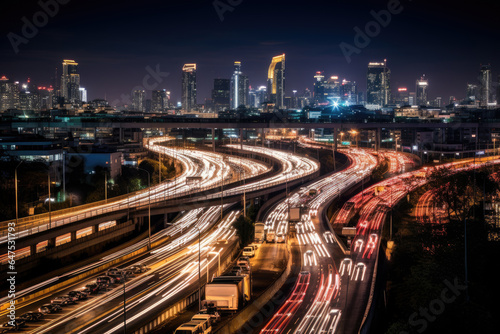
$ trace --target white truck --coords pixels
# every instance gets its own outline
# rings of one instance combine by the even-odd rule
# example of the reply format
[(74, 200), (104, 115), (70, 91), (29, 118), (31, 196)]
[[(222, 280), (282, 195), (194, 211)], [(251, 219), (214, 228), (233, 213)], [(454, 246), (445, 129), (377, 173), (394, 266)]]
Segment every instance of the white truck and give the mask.
[(237, 311), (240, 304), (242, 304), (242, 290), (237, 284), (231, 283), (224, 284), (216, 283), (211, 283), (206, 285), (205, 292), (205, 296), (206, 300), (214, 303), (218, 311), (224, 312), (225, 311), (233, 312)]
[(268, 243), (272, 243), (270, 242), (274, 243), (275, 241), (275, 231), (272, 231), (268, 230), (266, 236), (266, 242)]
[(255, 226), (254, 241), (257, 243), (261, 243), (264, 241), (265, 235), (265, 224), (263, 223), (256, 223)]

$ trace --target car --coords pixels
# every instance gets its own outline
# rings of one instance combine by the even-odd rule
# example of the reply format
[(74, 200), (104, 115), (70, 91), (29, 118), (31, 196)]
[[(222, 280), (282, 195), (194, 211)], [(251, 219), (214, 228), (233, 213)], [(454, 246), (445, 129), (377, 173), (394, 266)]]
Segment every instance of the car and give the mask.
[(276, 238), (276, 242), (279, 243), (284, 243), (285, 241), (285, 237), (283, 233), (278, 233)]
[(136, 264), (127, 268), (126, 270), (128, 270), (135, 274), (142, 273), (143, 273), (149, 270), (150, 268), (143, 264)]
[(255, 252), (253, 248), (246, 246), (248, 247), (244, 247), (242, 254), (243, 256), (247, 256), (251, 257), (255, 256)]
[(90, 295), (90, 291), (87, 291), (89, 290), (85, 287), (83, 287), (81, 288), (75, 289), (74, 291), (78, 292), (87, 296), (88, 297)]
[(56, 313), (62, 310), (62, 308), (57, 304), (45, 304), (40, 307), (39, 307), (38, 311), (44, 314)]
[(377, 242), (378, 236), (377, 234), (373, 233), (374, 234), (370, 234), (369, 238), (369, 242), (371, 242), (376, 243)]
[(55, 305), (65, 306), (71, 304), (75, 303), (74, 302), (73, 298), (72, 298), (68, 296), (58, 296), (51, 300), (51, 304), (57, 304)]
[(109, 273), (107, 276), (112, 278), (113, 279), (115, 283), (121, 283), (124, 277), (126, 277), (125, 273), (121, 272), (111, 272), (113, 273)]
[(106, 272), (106, 275), (109, 275), (111, 273), (118, 273), (122, 271), (118, 268), (114, 267), (113, 268), (109, 268)]
[(93, 281), (85, 286), (85, 291), (87, 291), (91, 294), (93, 294), (98, 293), (101, 288), (101, 287), (97, 282)]
[(228, 242), (228, 240), (226, 239), (218, 239), (216, 244), (219, 246), (226, 245)]
[(18, 331), (22, 328), (26, 326), (25, 322), (23, 319), (19, 318), (15, 318), (14, 320), (3, 324), (2, 328), (4, 333), (12, 330), (14, 331)]
[(250, 266), (248, 262), (244, 261), (238, 260), (236, 265), (241, 267), (244, 271), (250, 271)]
[(76, 300), (84, 300), (88, 298), (88, 295), (86, 293), (76, 290), (72, 290), (74, 291), (71, 291), (67, 294), (71, 297), (76, 298)]
[(99, 283), (104, 283), (108, 286), (115, 283), (115, 279), (113, 277), (109, 276), (100, 276), (96, 278), (96, 282)]
[(44, 314), (40, 312), (33, 311), (29, 311), (29, 312), (23, 314), (19, 317), (25, 321), (30, 322), (34, 322), (42, 320), (44, 318)]
[(239, 276), (242, 274), (242, 270), (237, 269), (233, 269), (230, 271), (230, 275)]
[(241, 272), (246, 271), (247, 271), (246, 268), (242, 267), (244, 266), (235, 265), (234, 267), (233, 265), (232, 271), (238, 270), (239, 271), (243, 271)]

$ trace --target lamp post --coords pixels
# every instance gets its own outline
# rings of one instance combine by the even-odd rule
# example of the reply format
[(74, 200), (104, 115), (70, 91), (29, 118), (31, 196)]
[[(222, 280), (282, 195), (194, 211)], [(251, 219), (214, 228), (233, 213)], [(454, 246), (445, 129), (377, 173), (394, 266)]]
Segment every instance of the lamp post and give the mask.
[(150, 190), (151, 192), (150, 185), (150, 181), (151, 177), (150, 176), (150, 172), (145, 169), (138, 167), (136, 167), (140, 170), (145, 171), (148, 175), (148, 230), (149, 234), (148, 241), (148, 249), (151, 250), (151, 201)]
[(343, 145), (343, 140), (344, 132), (340, 132), (341, 140), (341, 145)]
[(24, 162), (22, 161), (16, 166), (15, 171), (15, 200), (16, 218), (16, 228), (18, 224), (18, 185), (17, 170), (19, 166)]
[(127, 333), (126, 328), (126, 290), (125, 281), (126, 277), (125, 276), (125, 272), (123, 271), (122, 270), (121, 274), (123, 282), (123, 303), (124, 321), (124, 334), (126, 334)]
[[(196, 227), (198, 231), (198, 257), (199, 263), (198, 267), (199, 271), (198, 280), (198, 288), (199, 306), (199, 310), (201, 310), (201, 231), (199, 227), (197, 225)], [(208, 262), (207, 264), (207, 271), (208, 269)]]
[(356, 142), (356, 148), (358, 148), (358, 141), (357, 136), (359, 132), (355, 130), (351, 130), (350, 132), (353, 136), (354, 134), (354, 138)]

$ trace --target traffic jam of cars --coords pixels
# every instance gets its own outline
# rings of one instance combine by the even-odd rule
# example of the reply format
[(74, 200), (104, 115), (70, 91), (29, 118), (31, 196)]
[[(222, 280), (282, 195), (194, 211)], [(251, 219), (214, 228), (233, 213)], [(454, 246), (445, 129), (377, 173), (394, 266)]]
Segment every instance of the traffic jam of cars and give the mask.
[(35, 310), (26, 312), (19, 316), (3, 324), (0, 328), (0, 333), (7, 333), (30, 330), (34, 328), (28, 324), (36, 325), (41, 323), (45, 320), (49, 320), (50, 315), (54, 315), (59, 313), (64, 312), (64, 308), (88, 300), (92, 295), (96, 295), (102, 292), (106, 292), (115, 287), (123, 283), (127, 278), (131, 278), (146, 272), (150, 269), (143, 264), (136, 264), (123, 269), (115, 268), (111, 268), (82, 287), (76, 288), (56, 297), (41, 305)]

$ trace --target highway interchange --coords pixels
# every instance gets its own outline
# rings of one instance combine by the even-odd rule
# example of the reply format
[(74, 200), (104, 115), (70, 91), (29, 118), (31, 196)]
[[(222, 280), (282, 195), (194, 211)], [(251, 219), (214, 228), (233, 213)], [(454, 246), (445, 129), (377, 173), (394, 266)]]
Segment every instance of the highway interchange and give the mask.
[[(405, 196), (426, 182), (421, 170), (409, 171), (417, 168), (417, 163), (407, 154), (387, 151), (379, 152), (354, 148), (343, 148), (338, 151), (348, 157), (349, 163), (344, 169), (324, 175), (315, 181), (288, 193), (267, 212), (263, 221), (267, 231), (291, 236), (286, 242), (299, 249), (301, 270), (295, 285), (286, 301), (261, 329), (261, 333), (314, 333), (320, 331), (327, 333), (352, 333), (357, 331), (364, 321), (375, 275), (382, 227), (392, 208)], [(133, 265), (146, 265), (150, 270), (126, 279), (125, 294), (123, 284), (115, 284), (88, 299), (63, 308), (62, 312), (47, 315), (43, 321), (28, 324), (22, 331), (29, 333), (122, 333), (125, 319), (127, 328), (136, 328), (154, 314), (197, 290), (201, 278), (202, 285), (219, 273), (218, 263), (229, 256), (238, 244), (232, 224), (242, 212), (232, 202), (181, 212), (169, 226), (152, 236), (153, 248), (123, 261), (127, 256), (147, 247), (147, 239), (119, 250), (76, 270), (72, 270), (19, 292), (20, 297), (71, 279), (72, 284), (36, 299), (19, 305), (18, 312), (34, 311), (54, 297), (85, 286), (104, 273), (87, 274), (108, 264), (119, 262), (118, 267), (123, 268)], [(177, 148), (162, 144), (171, 139), (163, 137), (149, 140), (145, 145), (150, 150), (175, 159), (183, 166), (182, 173), (173, 180), (123, 198), (72, 212), (54, 213), (49, 224), (46, 216), (25, 223), (31, 227), (20, 234), (32, 234), (45, 229), (128, 207), (138, 207), (175, 198), (201, 190), (214, 189), (243, 178), (247, 179), (270, 171), (270, 167), (254, 160), (211, 152)], [(302, 178), (319, 171), (319, 163), (313, 159), (287, 152), (257, 146), (229, 145), (235, 149), (271, 156), (281, 164), (280, 170), (267, 178), (201, 196), (205, 199), (241, 194)], [(383, 158), (390, 162), (386, 180), (368, 187), (349, 199), (338, 212), (333, 225), (348, 226), (356, 214), (360, 215), (350, 249), (340, 242), (325, 213), (333, 201), (368, 178)], [(432, 194), (425, 193), (416, 209), (417, 217), (435, 216), (430, 211)], [(289, 209), (302, 206), (300, 221), (296, 222), (294, 233), (290, 233)], [(300, 146), (311, 148), (332, 149), (303, 139)], [(470, 168), (458, 163), (456, 168)], [(126, 315), (122, 307), (126, 298)]]

